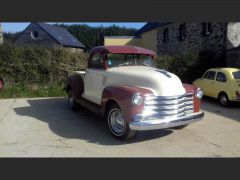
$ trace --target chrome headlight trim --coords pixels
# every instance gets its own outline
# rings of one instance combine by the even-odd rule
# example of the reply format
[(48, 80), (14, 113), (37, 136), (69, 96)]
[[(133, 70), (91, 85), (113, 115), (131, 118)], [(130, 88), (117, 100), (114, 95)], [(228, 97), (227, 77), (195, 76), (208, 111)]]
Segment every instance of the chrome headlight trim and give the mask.
[(199, 99), (201, 99), (203, 96), (203, 91), (199, 88), (198, 88), (195, 93), (195, 96)]
[(132, 103), (135, 105), (141, 105), (144, 101), (144, 97), (139, 93), (137, 93), (133, 95), (132, 99)]

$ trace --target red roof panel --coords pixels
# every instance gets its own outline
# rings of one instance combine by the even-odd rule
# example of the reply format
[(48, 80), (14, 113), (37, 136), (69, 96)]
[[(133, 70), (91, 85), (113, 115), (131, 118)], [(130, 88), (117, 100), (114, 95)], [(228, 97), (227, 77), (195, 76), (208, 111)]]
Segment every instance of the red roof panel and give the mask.
[(122, 54), (143, 54), (156, 55), (156, 53), (154, 51), (140, 47), (134, 46), (100, 46), (93, 48), (91, 51), (91, 53), (95, 53), (103, 51), (108, 51), (106, 52), (117, 54), (117, 53)]

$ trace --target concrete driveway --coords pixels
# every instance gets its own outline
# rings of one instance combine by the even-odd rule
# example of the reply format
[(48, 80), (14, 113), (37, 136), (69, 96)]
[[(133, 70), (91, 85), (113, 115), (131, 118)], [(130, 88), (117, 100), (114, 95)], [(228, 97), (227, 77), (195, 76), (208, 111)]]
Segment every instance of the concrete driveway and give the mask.
[(240, 104), (234, 105), (229, 108), (220, 107), (216, 102), (210, 99), (204, 99), (202, 105), (202, 109), (205, 113), (205, 117), (202, 121), (194, 123), (182, 130), (173, 130), (171, 129), (141, 132), (132, 140), (124, 142), (115, 139), (107, 132), (104, 124), (101, 118), (85, 110), (73, 112), (68, 109), (66, 98), (38, 98), (36, 99), (12, 99), (0, 100), (0, 156), (3, 157), (240, 157)]

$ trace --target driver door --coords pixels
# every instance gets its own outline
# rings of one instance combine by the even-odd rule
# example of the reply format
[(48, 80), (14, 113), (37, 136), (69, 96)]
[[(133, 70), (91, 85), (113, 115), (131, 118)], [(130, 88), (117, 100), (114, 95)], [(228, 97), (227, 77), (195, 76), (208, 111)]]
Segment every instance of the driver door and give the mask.
[(204, 93), (204, 95), (208, 96), (212, 96), (214, 90), (213, 87), (215, 83), (215, 80), (216, 72), (212, 70), (208, 71), (203, 77), (202, 80), (201, 87)]
[(89, 61), (89, 64), (87, 70), (86, 68), (86, 72), (84, 80), (84, 93), (83, 97), (88, 100), (95, 103), (100, 105), (101, 103), (102, 94), (103, 88), (103, 82), (105, 71), (103, 67), (103, 59), (100, 52), (96, 54), (94, 54)]

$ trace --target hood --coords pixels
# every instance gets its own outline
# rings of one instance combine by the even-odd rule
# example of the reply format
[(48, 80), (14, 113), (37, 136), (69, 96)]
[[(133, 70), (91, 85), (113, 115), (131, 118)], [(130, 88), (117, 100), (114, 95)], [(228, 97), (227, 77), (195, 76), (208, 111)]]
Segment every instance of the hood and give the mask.
[(181, 80), (174, 74), (163, 70), (151, 67), (143, 66), (126, 66), (122, 67), (118, 67), (110, 68), (106, 71), (106, 85), (124, 85), (141, 87), (146, 88), (150, 90), (157, 96), (170, 96), (181, 95), (185, 93), (185, 89), (182, 84)]

